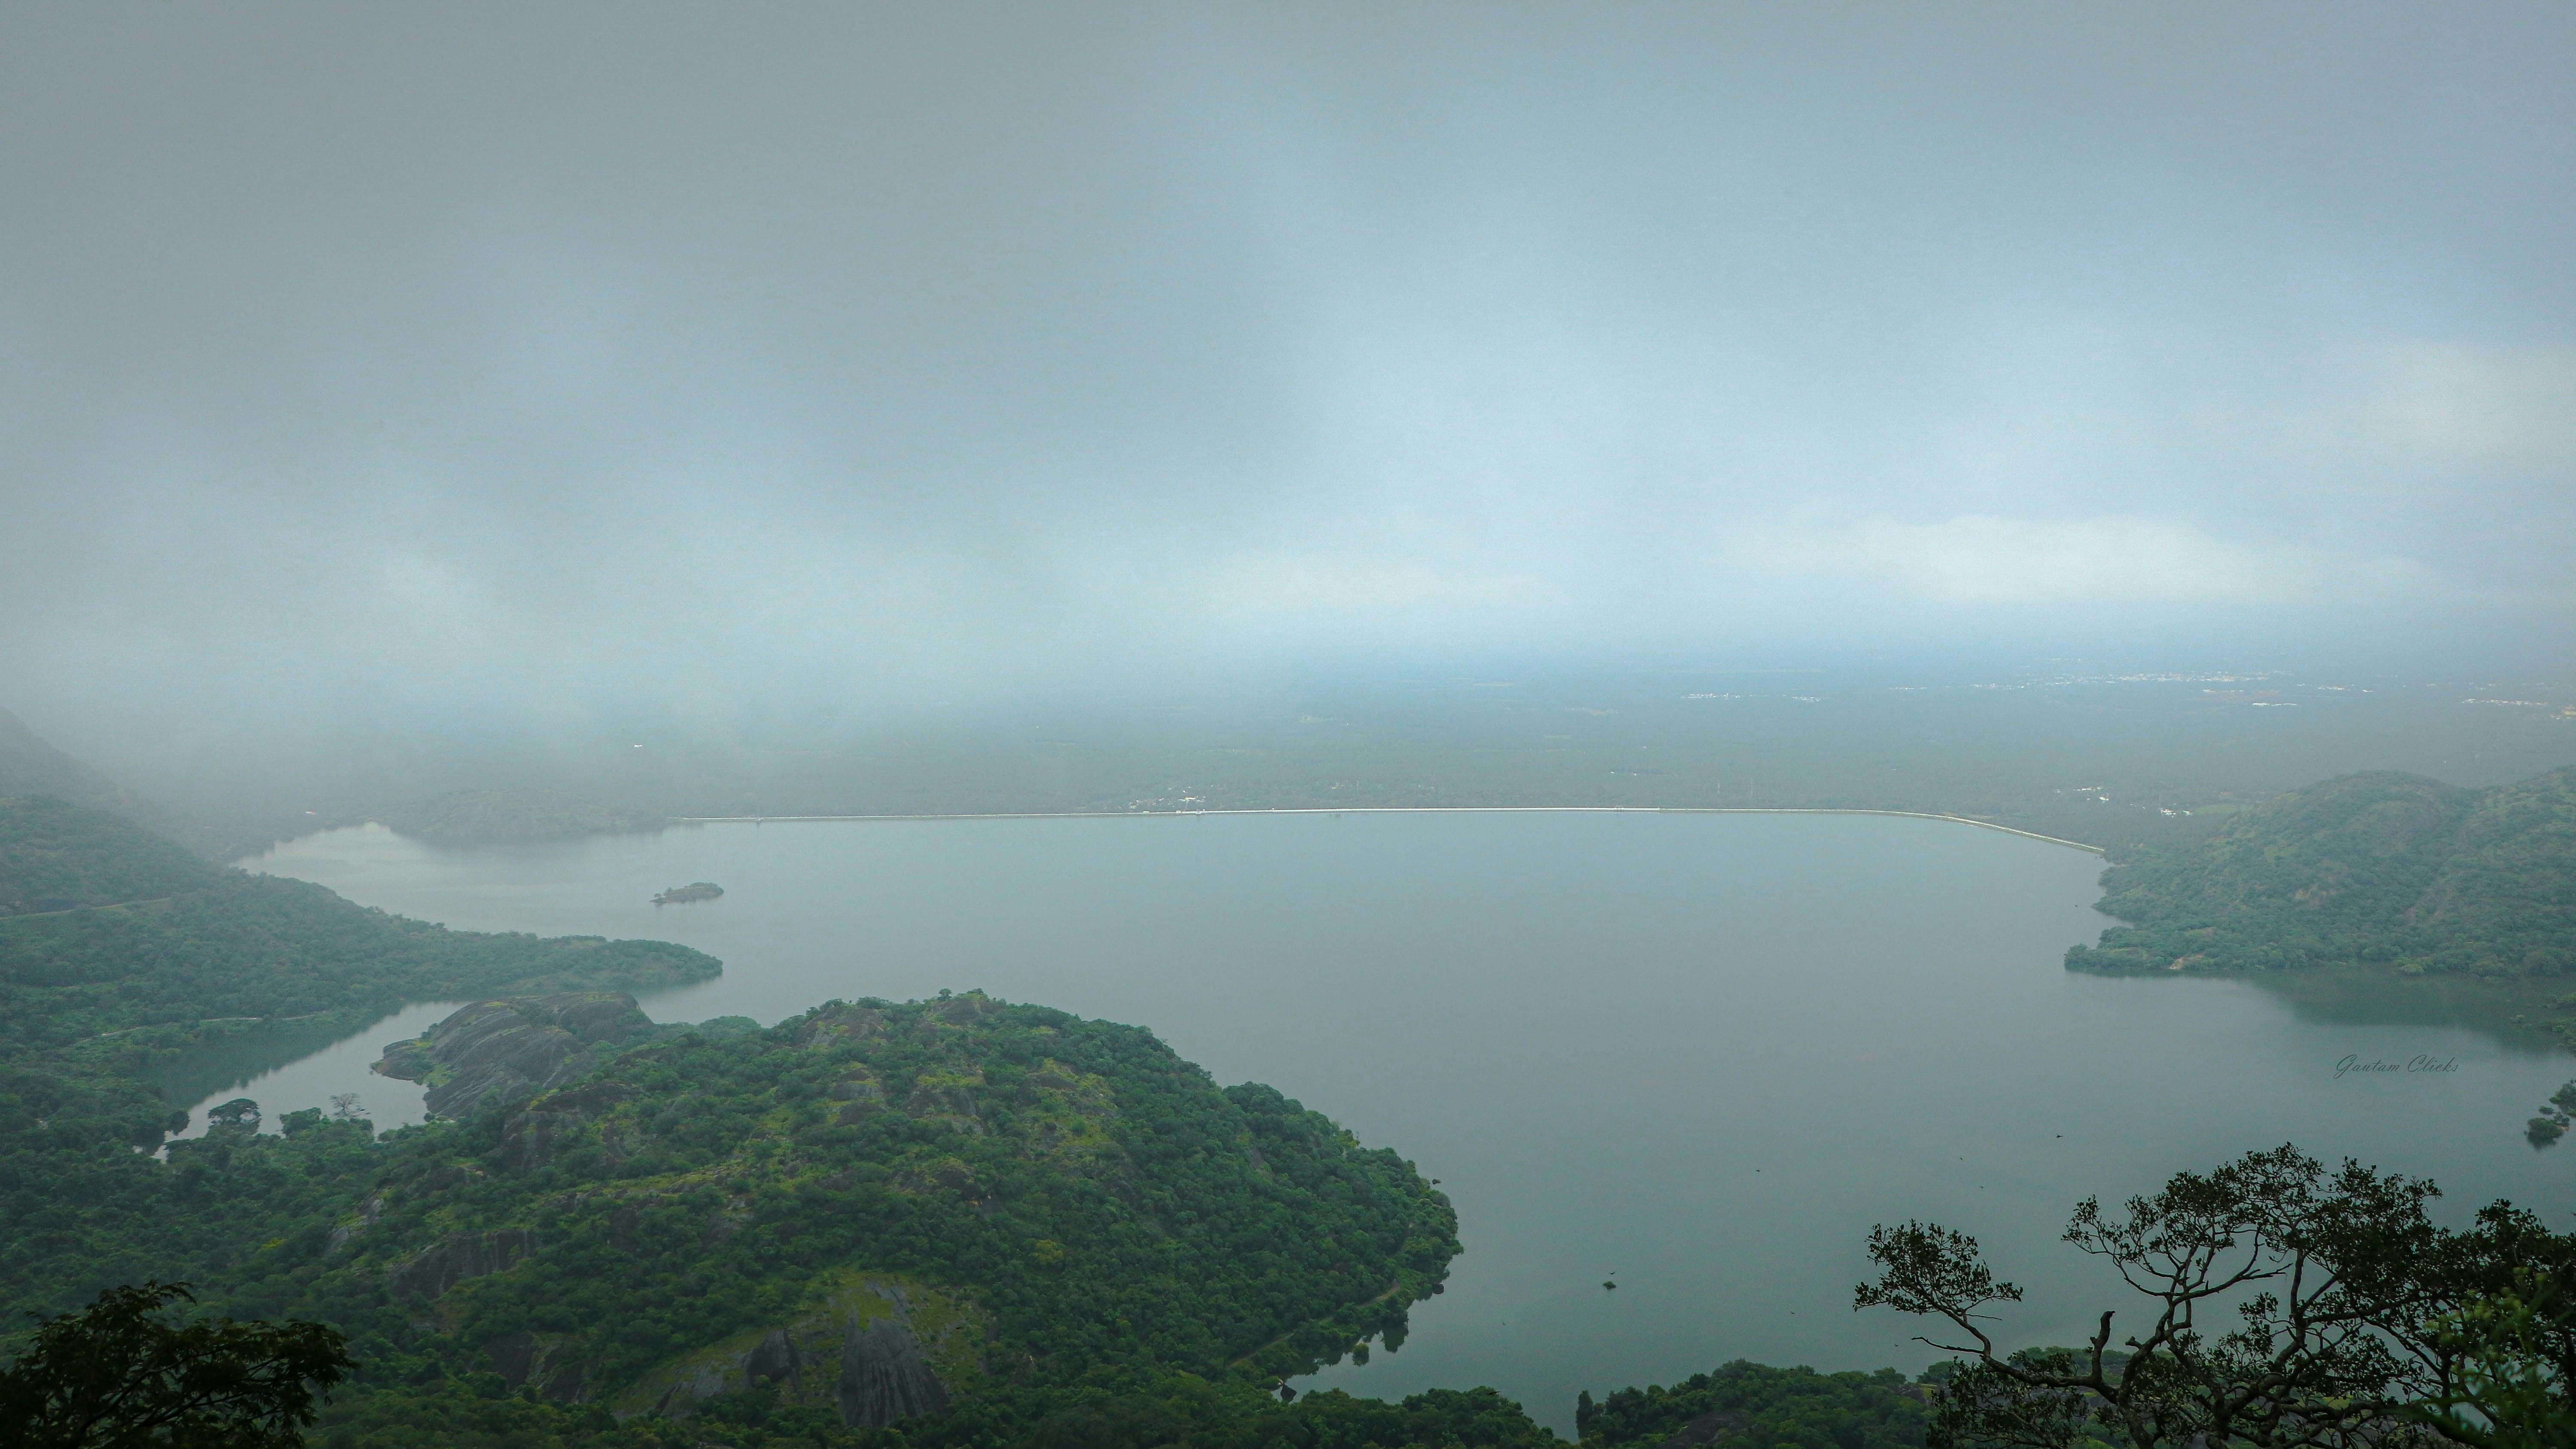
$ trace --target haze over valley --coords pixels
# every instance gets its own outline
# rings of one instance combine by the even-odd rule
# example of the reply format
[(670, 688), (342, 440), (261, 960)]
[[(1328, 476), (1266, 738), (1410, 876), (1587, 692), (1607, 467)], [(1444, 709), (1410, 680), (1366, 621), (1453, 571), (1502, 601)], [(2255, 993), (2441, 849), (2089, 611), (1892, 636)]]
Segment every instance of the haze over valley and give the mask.
[(2511, 1449), (2576, 1433), (2576, 273), (2576, 17), (2562, 7), (1151, 6), (321, 8), (99, 4), (0, 15), (0, 817), (0, 1442), (421, 1449)]

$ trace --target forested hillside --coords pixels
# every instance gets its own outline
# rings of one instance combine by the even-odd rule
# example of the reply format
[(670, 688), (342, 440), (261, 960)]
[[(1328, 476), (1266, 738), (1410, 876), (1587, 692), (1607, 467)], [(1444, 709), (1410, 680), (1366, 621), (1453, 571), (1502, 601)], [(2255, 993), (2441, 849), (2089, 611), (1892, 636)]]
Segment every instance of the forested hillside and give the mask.
[[(676, 945), (456, 932), (358, 907), (311, 884), (201, 867), (98, 811), (42, 801), (10, 808), (27, 856), (94, 899), (153, 884), (169, 895), (0, 921), (0, 1272), (0, 1316), (69, 1309), (110, 1283), (188, 1280), (221, 1312), (319, 1317), (349, 1330), (367, 1367), (334, 1442), (465, 1443), (485, 1383), (526, 1387), (593, 1432), (608, 1409), (684, 1414), (709, 1397), (851, 1431), (934, 1412), (960, 1434), (1072, 1412), (1099, 1383), (1130, 1384), (1117, 1414), (1152, 1413), (1170, 1394), (1231, 1425), (1280, 1378), (1403, 1334), (1406, 1306), (1437, 1288), (1458, 1245), (1448, 1204), (1408, 1166), (1263, 1086), (1218, 1087), (1145, 1032), (975, 997), (828, 1008), (769, 1031), (658, 1028), (595, 990), (702, 980), (718, 964)], [(376, 1139), (364, 1123), (291, 1114), (280, 1137), (227, 1126), (148, 1154), (180, 1122), (146, 1079), (155, 1062), (245, 1021), (318, 1015), (358, 1023), (405, 1001), (496, 995), (453, 1028), (514, 1054), (449, 1121)], [(1351, 1411), (1401, 1424), (1486, 1415), (1541, 1440), (1519, 1410), (1488, 1395)], [(406, 1048), (426, 1075), (471, 1064), (435, 1039)]]
[(2477, 792), (2391, 772), (2347, 776), (2274, 797), (2195, 846), (2140, 852), (2105, 872), (2102, 910), (2133, 924), (2105, 932), (2098, 947), (2070, 951), (2069, 965), (2099, 969), (2243, 970), (2292, 968), (2352, 961), (2380, 962), (2405, 972), (2462, 972), (2492, 977), (2576, 973), (2576, 767)]
[(0, 921), (0, 1053), (62, 1047), (113, 1032), (215, 1019), (390, 1011), (406, 1001), (550, 988), (670, 986), (712, 977), (718, 963), (691, 949), (659, 942), (460, 932), (354, 905), (324, 887), (289, 879), (224, 872), (203, 888), (160, 901)]
[(183, 1276), (198, 1260), (171, 1247), (180, 1232), (238, 1211), (264, 1223), (280, 1184), (264, 1179), (241, 1192), (207, 1196), (196, 1180), (132, 1149), (156, 1145), (180, 1124), (149, 1075), (172, 1056), (263, 1020), (315, 1017), (356, 1027), (407, 1002), (505, 991), (670, 985), (711, 977), (721, 969), (712, 957), (667, 943), (456, 932), (357, 906), (316, 885), (200, 866), (107, 813), (53, 802), (6, 801), (0, 808), (41, 869), (98, 894), (190, 885), (161, 899), (0, 919), (0, 1223), (0, 1298), (14, 1327), (18, 1308), (61, 1307), (140, 1263)]
[[(308, 1307), (363, 1329), (375, 1357), (425, 1356), (465, 1371), (487, 1368), (550, 1399), (685, 1414), (702, 1398), (759, 1387), (863, 1426), (954, 1404), (961, 1412), (1031, 1388), (1066, 1388), (1111, 1369), (1273, 1382), (1338, 1358), (1372, 1336), (1400, 1343), (1408, 1304), (1436, 1291), (1458, 1246), (1449, 1204), (1392, 1151), (1364, 1149), (1334, 1124), (1257, 1084), (1222, 1090), (1147, 1032), (969, 994), (927, 1002), (826, 1007), (765, 1032), (680, 1036), (624, 1051), (573, 1086), (521, 1103), (492, 1098), (457, 1127), (398, 1138), (347, 1237), (311, 1243)], [(416, 1329), (434, 1303), (438, 1333)]]
[(1631, 1446), (1694, 1446), (1728, 1442), (1778, 1449), (1921, 1449), (1931, 1417), (1927, 1393), (1892, 1370), (1823, 1374), (1808, 1368), (1777, 1368), (1739, 1360), (1673, 1385), (1622, 1389), (1596, 1404), (1586, 1392), (1577, 1411), (1578, 1430), (1587, 1449), (1627, 1449)]
[(221, 873), (178, 845), (121, 818), (48, 796), (0, 797), (0, 916), (48, 912), (163, 897), (212, 885)]

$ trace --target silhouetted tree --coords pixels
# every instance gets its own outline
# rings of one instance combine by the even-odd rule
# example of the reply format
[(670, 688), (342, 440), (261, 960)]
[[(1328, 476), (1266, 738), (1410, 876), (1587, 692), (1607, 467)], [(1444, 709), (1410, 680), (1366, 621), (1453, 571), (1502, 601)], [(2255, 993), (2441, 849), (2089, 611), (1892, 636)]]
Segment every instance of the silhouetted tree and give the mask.
[(169, 1304), (194, 1300), (186, 1284), (148, 1283), (108, 1289), (88, 1310), (43, 1322), (27, 1352), (0, 1374), (0, 1443), (15, 1449), (294, 1449), (314, 1415), (315, 1403), (354, 1366), (339, 1331), (310, 1322), (164, 1321)]
[(2491, 1204), (2466, 1233), (2437, 1229), (2424, 1212), (2435, 1186), (2348, 1162), (2336, 1173), (2287, 1146), (2246, 1156), (2206, 1174), (2181, 1173), (2115, 1217), (2090, 1198), (2078, 1206), (2063, 1240), (2110, 1262), (2146, 1300), (2147, 1323), (2114, 1343), (2114, 1310), (2085, 1347), (1998, 1352), (1984, 1310), (2023, 1296), (1986, 1267), (1975, 1239), (1932, 1223), (1875, 1228), (1868, 1249), (1881, 1275), (1856, 1289), (1856, 1307), (1885, 1306), (1946, 1321), (1964, 1342), (1923, 1341), (1971, 1360), (1943, 1389), (1931, 1443), (2064, 1449), (2087, 1437), (2124, 1441), (2134, 1449), (2217, 1444), (2263, 1449), (2383, 1449), (2436, 1436), (2485, 1449), (2575, 1441), (2491, 1436), (2476, 1416), (2529, 1415), (2543, 1402), (2567, 1423), (2576, 1334), (2563, 1297), (2534, 1294), (2531, 1284), (2568, 1282), (2576, 1244), (2506, 1203)]

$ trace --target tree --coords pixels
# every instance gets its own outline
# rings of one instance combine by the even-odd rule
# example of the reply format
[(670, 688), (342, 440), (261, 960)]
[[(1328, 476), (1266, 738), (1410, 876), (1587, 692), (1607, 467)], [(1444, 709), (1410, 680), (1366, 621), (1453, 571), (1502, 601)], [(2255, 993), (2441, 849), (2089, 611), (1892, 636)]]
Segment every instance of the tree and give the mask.
[(2515, 1290), (2478, 1298), (2428, 1324), (2429, 1332), (2458, 1354), (2461, 1373), (2450, 1391), (2413, 1406), (2414, 1416), (2447, 1438), (2482, 1449), (2565, 1449), (2576, 1444), (2576, 1406), (2570, 1403), (2568, 1371), (2561, 1355), (2552, 1353), (2553, 1326), (2563, 1338), (2569, 1316), (2564, 1290), (2552, 1279), (2526, 1273)]
[(210, 1131), (255, 1131), (261, 1122), (262, 1116), (258, 1102), (247, 1098), (237, 1098), (210, 1108), (207, 1115)]
[(2576, 1081), (2570, 1081), (2559, 1089), (2526, 1124), (2526, 1138), (2535, 1149), (2546, 1148), (2555, 1144), (2576, 1122)]
[[(2286, 1144), (2201, 1174), (2184, 1172), (2113, 1217), (2093, 1198), (2078, 1205), (2063, 1240), (2110, 1262), (2147, 1301), (2147, 1325), (2114, 1343), (2114, 1309), (2085, 1347), (1998, 1352), (1986, 1309), (2021, 1299), (2020, 1288), (1994, 1277), (1971, 1236), (1917, 1221), (1873, 1230), (1868, 1247), (1881, 1275), (1856, 1289), (1855, 1308), (1882, 1306), (1946, 1321), (1966, 1343), (1923, 1341), (1971, 1360), (1942, 1393), (1931, 1442), (2064, 1449), (2084, 1438), (2124, 1439), (2136, 1449), (2223, 1443), (2266, 1449), (2378, 1449), (2435, 1436), (2487, 1449), (2545, 1441), (2475, 1437), (2475, 1422), (2453, 1411), (2525, 1413), (2523, 1397), (2478, 1398), (2498, 1361), (2478, 1306), (2537, 1280), (2566, 1281), (2576, 1244), (2506, 1203), (2491, 1204), (2468, 1232), (2438, 1230), (2425, 1214), (2436, 1186), (2347, 1162), (2334, 1174)], [(2533, 1388), (2563, 1414), (2576, 1360), (2576, 1327), (2556, 1299), (2514, 1328), (2536, 1370), (2512, 1378), (2516, 1394)]]
[(186, 1284), (148, 1283), (107, 1289), (89, 1309), (42, 1323), (28, 1352), (0, 1374), (0, 1443), (31, 1449), (285, 1449), (300, 1445), (318, 1400), (354, 1366), (340, 1333), (322, 1324), (193, 1320), (174, 1326), (161, 1317), (168, 1304), (194, 1300)]

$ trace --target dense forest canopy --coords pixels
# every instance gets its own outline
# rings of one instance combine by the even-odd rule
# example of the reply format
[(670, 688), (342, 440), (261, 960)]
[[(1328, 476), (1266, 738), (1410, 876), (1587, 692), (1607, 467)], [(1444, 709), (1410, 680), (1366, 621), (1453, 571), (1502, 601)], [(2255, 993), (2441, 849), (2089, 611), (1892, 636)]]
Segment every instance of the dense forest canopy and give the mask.
[[(1344, 1131), (1264, 1086), (1217, 1087), (1147, 1032), (967, 994), (924, 1003), (829, 1006), (765, 1032), (683, 1036), (624, 1052), (570, 1089), (478, 1112), (457, 1129), (400, 1145), (386, 1166), (373, 1219), (325, 1279), (394, 1287), (386, 1306), (439, 1303), (458, 1355), (514, 1355), (505, 1374), (554, 1398), (656, 1404), (671, 1384), (717, 1382), (742, 1389), (758, 1344), (769, 1340), (798, 1385), (828, 1395), (845, 1333), (890, 1314), (919, 1344), (952, 1397), (994, 1372), (1047, 1384), (1120, 1363), (1274, 1382), (1339, 1357), (1373, 1335), (1400, 1343), (1406, 1305), (1436, 1290), (1458, 1245), (1448, 1203), (1392, 1152), (1363, 1149)], [(503, 1269), (454, 1286), (419, 1264), (467, 1260)], [(414, 1342), (389, 1326), (388, 1346)]]
[(407, 1002), (518, 990), (648, 987), (708, 979), (721, 969), (711, 956), (667, 943), (458, 932), (360, 907), (317, 885), (200, 866), (107, 812), (47, 801), (0, 800), (0, 889), (77, 875), (108, 895), (142, 884), (176, 892), (146, 901), (0, 919), (0, 1222), (0, 1298), (18, 1308), (66, 1308), (93, 1288), (146, 1276), (183, 1279), (196, 1270), (190, 1236), (234, 1211), (265, 1213), (292, 1181), (267, 1182), (228, 1198), (223, 1213), (207, 1216), (196, 1179), (132, 1148), (156, 1145), (181, 1123), (150, 1078), (174, 1057), (265, 1021), (308, 1017), (346, 1032)]
[(2072, 950), (2068, 964), (2095, 969), (2246, 970), (2358, 962), (2385, 963), (2400, 971), (2548, 977), (2576, 972), (2576, 766), (2508, 785), (2473, 791), (2393, 772), (2351, 775), (2275, 796), (2196, 845), (2139, 851), (2105, 872), (2102, 910), (2133, 924), (2105, 932), (2099, 946)]
[(1925, 1443), (1930, 1394), (1894, 1371), (1821, 1373), (1806, 1367), (1776, 1368), (1738, 1360), (1673, 1385), (1622, 1389), (1596, 1404), (1587, 1392), (1580, 1401), (1576, 1422), (1584, 1444), (1608, 1449), (1660, 1445), (1697, 1445), (1731, 1441), (1773, 1449), (1918, 1449)]

